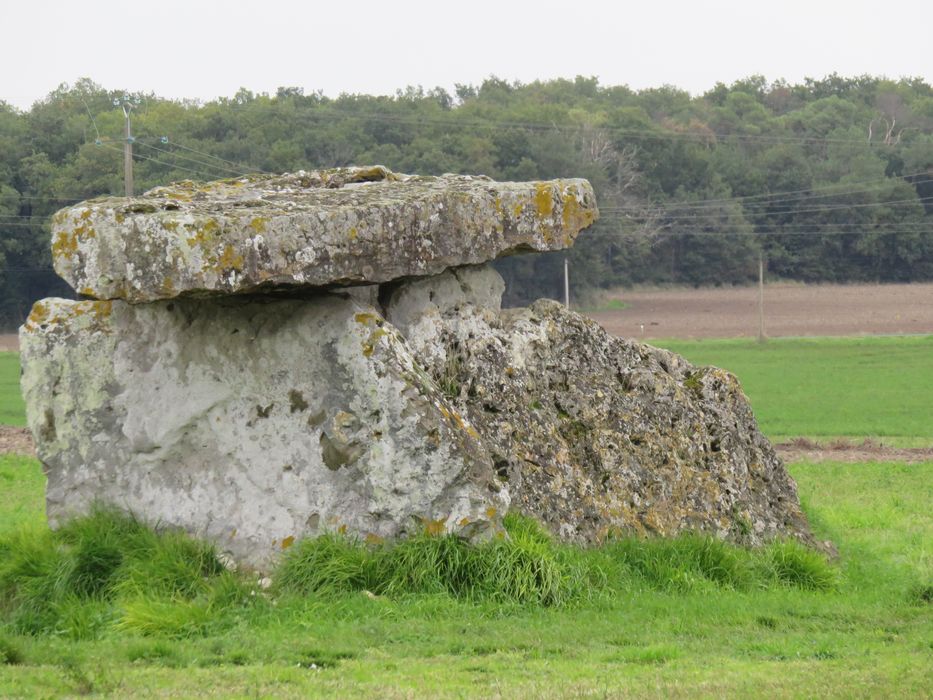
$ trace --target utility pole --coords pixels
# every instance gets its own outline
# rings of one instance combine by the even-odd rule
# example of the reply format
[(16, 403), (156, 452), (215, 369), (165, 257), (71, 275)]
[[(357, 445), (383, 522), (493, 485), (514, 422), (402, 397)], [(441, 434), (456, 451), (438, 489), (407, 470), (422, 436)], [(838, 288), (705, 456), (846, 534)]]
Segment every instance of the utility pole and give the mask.
[(125, 118), (124, 129), (124, 177), (125, 197), (132, 197), (134, 194), (133, 165), (133, 150), (132, 145), (134, 140), (131, 133), (130, 114), (134, 106), (130, 100), (129, 96), (124, 96), (123, 100), (114, 100), (115, 106), (122, 106)]
[(570, 309), (569, 284), (569, 268), (568, 259), (564, 257), (564, 299), (566, 308)]
[(764, 288), (763, 283), (764, 273), (763, 252), (759, 251), (759, 301), (758, 305), (759, 309), (759, 319), (758, 342), (763, 344), (766, 340), (764, 321), (764, 304), (763, 306)]

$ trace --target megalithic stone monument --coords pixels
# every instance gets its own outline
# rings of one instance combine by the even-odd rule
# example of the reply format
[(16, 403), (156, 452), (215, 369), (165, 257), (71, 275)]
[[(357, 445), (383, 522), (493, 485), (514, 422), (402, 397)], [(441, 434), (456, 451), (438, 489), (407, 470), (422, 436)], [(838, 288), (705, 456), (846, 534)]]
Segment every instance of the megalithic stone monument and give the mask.
[(737, 381), (723, 370), (693, 367), (677, 355), (609, 336), (594, 323), (553, 303), (539, 302), (527, 309), (501, 310), (503, 281), (488, 262), (506, 254), (566, 249), (598, 216), (594, 193), (585, 179), (502, 184), (481, 176), (405, 176), (372, 166), (159, 187), (135, 198), (97, 198), (60, 211), (53, 219), (52, 246), (55, 269), (85, 300), (42, 299), (20, 330), (27, 416), (48, 476), (47, 513), (53, 526), (101, 504), (127, 509), (148, 522), (209, 538), (243, 564), (265, 570), (298, 539), (334, 530), (374, 542), (425, 531), (479, 538), (501, 535), (501, 518), (511, 507), (533, 515), (563, 539), (593, 543), (616, 531), (663, 535), (696, 529), (756, 545), (778, 535), (812, 541), (791, 479), (758, 428)]

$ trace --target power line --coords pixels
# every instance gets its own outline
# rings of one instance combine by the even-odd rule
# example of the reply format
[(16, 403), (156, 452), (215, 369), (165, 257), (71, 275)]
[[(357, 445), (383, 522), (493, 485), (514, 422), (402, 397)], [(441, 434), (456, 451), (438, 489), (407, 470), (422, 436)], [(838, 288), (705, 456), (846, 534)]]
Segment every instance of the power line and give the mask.
[[(843, 196), (875, 191), (902, 183), (913, 186), (933, 182), (933, 177), (912, 181), (905, 178), (921, 175), (931, 175), (930, 169), (920, 172), (896, 176), (866, 180), (859, 183), (837, 183), (832, 185), (795, 191), (767, 193), (729, 198), (673, 201), (656, 204), (655, 208), (700, 209), (715, 209), (708, 204), (726, 204), (734, 202), (747, 206), (762, 207), (771, 205), (775, 203)], [(866, 184), (879, 183), (874, 187), (863, 187), (834, 191), (834, 188)], [(633, 206), (601, 207), (601, 211), (606, 210), (641, 208), (638, 204)], [(768, 198), (773, 198), (761, 202), (748, 200)]]
[(171, 151), (143, 143), (141, 146), (162, 153), (207, 167), (216, 169), (219, 173), (226, 173), (225, 177), (229, 177), (229, 173), (233, 173), (237, 177), (241, 177), (247, 173), (241, 171), (228, 168), (224, 166), (215, 165), (212, 163), (196, 159), (189, 156), (171, 152)]
[[(215, 179), (216, 175), (202, 171), (169, 163), (152, 157), (136, 153), (133, 157), (157, 163), (173, 169), (196, 174), (209, 179)], [(100, 147), (122, 153), (122, 150), (113, 147), (101, 142)]]
[[(814, 237), (833, 236), (900, 235), (933, 234), (933, 228), (921, 229), (895, 229), (877, 230), (867, 227), (865, 229), (852, 231), (842, 230), (808, 229), (793, 228), (789, 229), (771, 229), (767, 230), (734, 228), (725, 228), (708, 231), (703, 231), (684, 229), (663, 229), (656, 231), (654, 235), (668, 237), (715, 237), (721, 235), (734, 235), (751, 237), (766, 236), (810, 236)], [(588, 237), (625, 235), (626, 231), (616, 230), (599, 229), (582, 232), (577, 240)]]
[[(195, 149), (169, 139), (167, 136), (141, 136), (134, 138), (134, 143), (166, 153), (170, 153), (176, 157), (183, 158), (210, 167), (229, 172), (235, 172), (239, 177), (250, 173), (275, 174), (255, 167), (231, 161), (209, 153)], [(211, 159), (232, 167), (223, 167), (208, 163), (156, 147), (146, 142), (151, 141), (169, 145)], [(96, 143), (122, 143), (122, 140), (107, 138), (98, 138)]]
[(227, 160), (211, 154), (203, 152), (173, 141), (169, 142), (174, 146), (181, 149), (192, 152), (196, 154), (209, 157), (245, 170), (249, 170), (264, 174), (276, 174), (251, 166), (245, 166), (236, 162)]
[[(788, 208), (770, 211), (749, 212), (753, 215), (763, 216), (774, 215), (795, 215), (805, 213), (816, 213), (832, 211), (880, 207), (908, 204), (923, 204), (929, 201), (933, 201), (933, 196), (888, 201), (847, 204), (828, 204), (823, 206), (808, 208)], [(697, 213), (668, 216), (664, 220), (673, 221), (700, 220), (715, 220), (715, 213)], [(623, 213), (621, 209), (616, 211), (607, 208), (608, 213)]]

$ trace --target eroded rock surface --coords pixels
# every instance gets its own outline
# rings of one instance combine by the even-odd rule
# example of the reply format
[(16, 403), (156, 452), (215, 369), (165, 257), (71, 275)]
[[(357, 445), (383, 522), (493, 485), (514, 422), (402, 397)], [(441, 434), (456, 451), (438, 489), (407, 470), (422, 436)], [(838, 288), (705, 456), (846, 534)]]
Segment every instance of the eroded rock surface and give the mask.
[(136, 303), (185, 296), (226, 295), (284, 288), (380, 283), (408, 276), (437, 275), (448, 267), (488, 261), (513, 252), (557, 250), (571, 246), (580, 230), (595, 222), (598, 213), (592, 188), (586, 180), (576, 179), (501, 184), (484, 177), (449, 175), (430, 177), (399, 175), (377, 166), (271, 176), (253, 176), (201, 185), (189, 182), (156, 188), (137, 198), (100, 198), (61, 211), (53, 218), (52, 247), (55, 270), (81, 294), (98, 299), (123, 299)]
[(485, 444), (414, 360), (398, 333), (375, 310), (346, 297), (323, 295), (310, 300), (180, 300), (133, 306), (121, 301), (75, 302), (51, 298), (37, 303), (21, 332), (23, 379), (29, 424), (48, 475), (47, 510), (51, 524), (84, 512), (97, 500), (130, 510), (149, 522), (180, 527), (213, 540), (241, 561), (262, 568), (297, 538), (328, 530), (347, 532), (371, 540), (423, 531), (451, 531), (478, 538), (497, 531), (509, 497), (499, 488)]
[(809, 543), (812, 539), (792, 479), (759, 429), (736, 377), (718, 368), (693, 366), (676, 354), (629, 340), (612, 337), (594, 322), (551, 301), (540, 300), (527, 309), (499, 310), (502, 281), (488, 266), (452, 270), (433, 278), (408, 282), (397, 288), (387, 304), (386, 317), (402, 331), (414, 354), (489, 444), (499, 477), (508, 485), (513, 506), (544, 521), (557, 535), (569, 541), (594, 542), (615, 531), (669, 536), (685, 530), (702, 531), (756, 545), (776, 536), (795, 536)]

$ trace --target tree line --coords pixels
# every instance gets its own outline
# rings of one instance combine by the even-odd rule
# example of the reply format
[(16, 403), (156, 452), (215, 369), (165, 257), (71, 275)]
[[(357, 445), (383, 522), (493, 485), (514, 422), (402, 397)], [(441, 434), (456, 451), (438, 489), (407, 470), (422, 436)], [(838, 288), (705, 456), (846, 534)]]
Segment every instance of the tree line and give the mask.
[[(739, 284), (753, 281), (762, 254), (772, 276), (805, 281), (912, 281), (933, 279), (933, 87), (923, 80), (830, 76), (794, 84), (754, 76), (695, 96), (671, 86), (636, 91), (624, 86), (602, 86), (592, 77), (521, 84), (490, 78), (479, 85), (458, 85), (454, 92), (409, 87), (393, 96), (344, 95), (334, 98), (284, 87), (273, 94), (256, 94), (244, 89), (232, 97), (205, 102), (181, 101), (106, 89), (87, 79), (59, 88), (24, 112), (0, 102), (0, 325), (19, 324), (35, 298), (70, 293), (51, 271), (48, 219), (59, 207), (100, 194), (122, 194), (123, 101), (132, 104), (137, 191), (180, 179), (219, 179), (257, 171), (271, 172), (378, 163), (400, 172), (484, 174), (504, 181), (586, 176), (595, 186), (603, 218), (568, 252), (575, 295), (606, 287), (643, 283), (705, 285)], [(561, 294), (563, 254), (512, 257), (500, 263), (513, 302)]]

